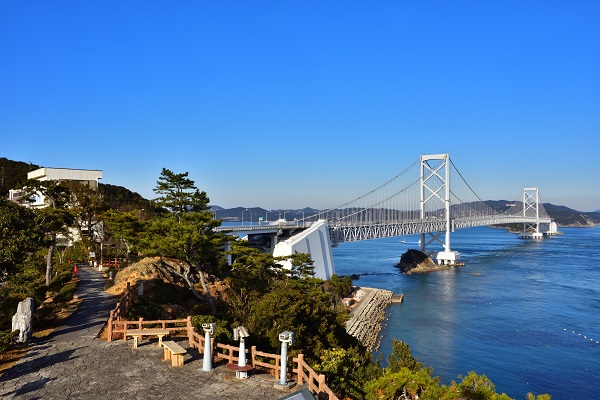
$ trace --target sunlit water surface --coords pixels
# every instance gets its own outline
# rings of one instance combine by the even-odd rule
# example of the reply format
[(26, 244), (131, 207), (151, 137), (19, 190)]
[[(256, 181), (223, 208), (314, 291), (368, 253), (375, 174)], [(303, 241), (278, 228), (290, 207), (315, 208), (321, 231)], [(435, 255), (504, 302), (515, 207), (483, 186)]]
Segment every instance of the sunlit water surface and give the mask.
[(560, 228), (564, 234), (538, 241), (522, 240), (505, 230), (482, 227), (457, 230), (452, 235), (452, 250), (459, 251), (466, 266), (428, 274), (402, 275), (394, 265), (408, 248), (417, 248), (418, 236), (343, 243), (333, 250), (336, 272), (340, 275), (360, 274), (357, 285), (388, 289), (405, 295), (404, 304), (391, 304), (383, 331), (380, 351), (386, 355), (390, 352), (392, 339), (397, 338), (409, 344), (415, 356), (428, 366), (447, 384), (472, 370), (491, 378), (498, 391), (517, 399), (524, 399), (527, 392), (551, 394), (553, 399), (600, 399), (600, 280), (600, 228)]

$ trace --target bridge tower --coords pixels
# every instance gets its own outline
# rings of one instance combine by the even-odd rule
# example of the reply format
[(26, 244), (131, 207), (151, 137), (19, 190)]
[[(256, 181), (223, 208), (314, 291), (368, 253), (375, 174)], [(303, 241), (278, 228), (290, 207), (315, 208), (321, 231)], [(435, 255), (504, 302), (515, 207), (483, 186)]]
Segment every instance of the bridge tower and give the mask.
[(537, 220), (534, 224), (523, 223), (523, 232), (520, 233), (520, 237), (523, 238), (542, 239), (544, 235), (540, 232), (539, 211), (539, 192), (538, 188), (523, 188), (523, 217), (533, 217)]
[[(452, 264), (458, 260), (460, 256), (458, 252), (451, 250), (450, 243), (451, 222), (450, 221), (450, 162), (449, 154), (423, 155), (420, 158), (420, 217), (423, 222), (435, 219), (436, 224), (441, 211), (445, 220), (445, 231), (441, 231), (437, 233), (430, 233), (427, 242), (425, 233), (421, 233), (420, 250), (424, 252), (427, 245), (437, 242), (443, 246), (444, 250), (438, 253), (436, 257), (438, 264)], [(440, 236), (445, 233), (444, 243), (440, 240)], [(430, 161), (437, 161), (433, 166)]]

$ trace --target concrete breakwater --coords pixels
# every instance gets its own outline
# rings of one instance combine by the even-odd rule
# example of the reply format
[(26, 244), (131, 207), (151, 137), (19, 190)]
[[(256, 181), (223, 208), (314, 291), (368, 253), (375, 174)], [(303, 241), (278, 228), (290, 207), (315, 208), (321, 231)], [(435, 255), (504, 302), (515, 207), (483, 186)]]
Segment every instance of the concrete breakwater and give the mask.
[(346, 330), (349, 334), (358, 339), (359, 342), (370, 350), (373, 350), (378, 341), (378, 337), (382, 327), (382, 323), (385, 317), (385, 311), (387, 306), (392, 303), (392, 299), (395, 294), (391, 291), (382, 289), (370, 288), (360, 288), (364, 295), (358, 300), (358, 304), (351, 312), (352, 318), (346, 322)]

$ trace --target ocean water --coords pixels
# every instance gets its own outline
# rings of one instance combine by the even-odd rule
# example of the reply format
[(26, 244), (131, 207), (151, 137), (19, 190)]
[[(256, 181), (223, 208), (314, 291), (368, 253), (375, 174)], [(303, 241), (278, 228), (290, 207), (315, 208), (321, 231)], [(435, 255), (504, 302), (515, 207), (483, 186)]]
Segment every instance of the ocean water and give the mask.
[(392, 339), (397, 338), (409, 344), (415, 356), (426, 365), (434, 367), (434, 373), (446, 384), (471, 371), (484, 374), (494, 382), (496, 390), (517, 399), (526, 399), (526, 392), (551, 394), (553, 399), (600, 399), (600, 280), (600, 228), (560, 228), (564, 234), (538, 241), (524, 240), (502, 229), (479, 227), (458, 230), (452, 234), (452, 250), (459, 251), (467, 266), (426, 274), (402, 275), (394, 265), (408, 248), (418, 248), (419, 235), (342, 244), (333, 250), (336, 273), (340, 275), (360, 274), (356, 285), (388, 289), (405, 295), (404, 303), (390, 305), (382, 332), (380, 352), (387, 356), (391, 350)]

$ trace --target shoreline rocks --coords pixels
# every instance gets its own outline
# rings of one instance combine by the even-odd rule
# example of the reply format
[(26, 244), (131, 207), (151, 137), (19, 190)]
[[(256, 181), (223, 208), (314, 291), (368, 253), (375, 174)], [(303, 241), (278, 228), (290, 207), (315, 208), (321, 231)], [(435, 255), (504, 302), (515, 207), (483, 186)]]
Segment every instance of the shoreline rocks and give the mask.
[(382, 328), (382, 323), (385, 318), (385, 312), (388, 305), (391, 304), (394, 293), (388, 290), (372, 288), (360, 288), (365, 294), (356, 307), (352, 312), (352, 318), (346, 322), (346, 330), (350, 335), (354, 337), (364, 346), (371, 351), (378, 345), (378, 340), (379, 334)]

